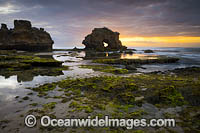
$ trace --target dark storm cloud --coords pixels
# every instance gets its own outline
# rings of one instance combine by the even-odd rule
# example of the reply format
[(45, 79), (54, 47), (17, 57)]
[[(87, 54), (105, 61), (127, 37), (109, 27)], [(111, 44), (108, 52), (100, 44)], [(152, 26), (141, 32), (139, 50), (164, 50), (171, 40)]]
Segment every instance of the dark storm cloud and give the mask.
[[(11, 25), (13, 19), (27, 19), (31, 20), (34, 26), (45, 27), (47, 31), (51, 33), (56, 43), (59, 43), (63, 45), (73, 45), (80, 44), (83, 37), (91, 31), (95, 27), (101, 27), (106, 26), (112, 29), (117, 30), (124, 36), (200, 36), (200, 8), (198, 7), (200, 4), (200, 0), (0, 0), (0, 21), (8, 23)], [(6, 11), (2, 10), (2, 7), (6, 7)]]

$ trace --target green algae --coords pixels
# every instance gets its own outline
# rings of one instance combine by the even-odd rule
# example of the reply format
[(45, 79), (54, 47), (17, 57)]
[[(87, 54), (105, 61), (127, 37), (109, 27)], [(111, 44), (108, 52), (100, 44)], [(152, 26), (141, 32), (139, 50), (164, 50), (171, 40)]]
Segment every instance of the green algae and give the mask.
[(54, 90), (56, 87), (56, 83), (49, 83), (45, 84), (37, 88), (32, 89), (35, 91), (41, 92), (43, 91), (47, 91)]
[[(0, 56), (0, 71), (1, 75), (6, 76), (4, 77), (9, 77), (13, 75), (17, 75), (18, 79), (19, 82), (24, 81), (29, 81), (33, 80), (33, 77), (36, 76), (40, 75), (45, 76), (55, 76), (64, 75), (63, 71), (68, 70), (69, 70), (69, 67), (67, 66), (62, 66), (62, 62), (55, 60), (52, 58), (43, 58), (33, 55), (33, 53), (14, 53), (12, 54), (4, 55)], [(20, 72), (23, 71), (23, 74)]]
[(33, 93), (31, 92), (26, 95), (33, 95)]
[(29, 100), (29, 98), (30, 97), (26, 96), (21, 99), (25, 100)]
[(119, 112), (123, 113), (121, 112), (128, 113), (129, 109), (134, 107), (134, 105), (132, 104), (122, 104), (114, 102), (110, 102), (107, 104), (107, 108), (109, 108), (113, 110), (115, 112), (112, 114), (116, 116), (114, 117), (119, 116), (114, 113), (121, 113)]
[[(150, 115), (146, 111), (142, 109), (138, 109), (133, 111), (132, 109), (138, 108), (138, 104), (135, 99), (136, 97), (141, 96), (145, 97), (141, 101), (144, 103), (148, 102), (154, 105), (158, 105), (159, 108), (172, 108), (176, 106), (181, 106), (181, 108), (189, 105), (193, 107), (199, 105), (198, 99), (192, 102), (190, 96), (194, 96), (198, 97), (200, 93), (199, 92), (200, 79), (199, 75), (200, 71), (194, 69), (194, 72), (187, 76), (182, 72), (184, 74), (174, 75), (169, 75), (168, 73), (162, 74), (157, 74), (153, 73), (149, 74), (144, 74), (127, 77), (113, 76), (107, 76), (86, 78), (82, 78), (72, 79), (68, 78), (59, 82), (53, 84), (60, 87), (59, 92), (64, 92), (61, 99), (61, 103), (69, 102), (69, 118), (73, 114), (81, 114), (82, 112), (89, 113), (93, 115), (97, 115), (102, 117), (106, 115), (112, 116), (114, 118), (142, 118), (146, 115)], [(194, 109), (188, 109), (183, 111), (177, 115), (169, 114), (164, 114), (165, 118), (174, 118), (183, 121), (176, 123), (185, 129), (185, 131), (189, 132), (198, 131), (199, 117), (199, 113), (198, 108)], [(122, 129), (116, 129), (117, 132)], [(167, 127), (164, 131), (169, 130)], [(45, 113), (44, 111), (41, 113)]]
[[(40, 88), (35, 89), (35, 91), (44, 92), (50, 90), (52, 90), (51, 87), (55, 88), (56, 84), (61, 88), (60, 91), (64, 91), (66, 97), (76, 98), (82, 96), (81, 92), (87, 91), (88, 95), (85, 95), (87, 93), (83, 93), (84, 95), (90, 98), (99, 98), (103, 96), (108, 100), (112, 97), (112, 100), (116, 100), (121, 102), (125, 104), (136, 104), (135, 97), (141, 96), (142, 93), (144, 93), (144, 99), (151, 103), (155, 104), (161, 104), (169, 106), (178, 106), (185, 105), (188, 98), (185, 99), (185, 95), (182, 95), (182, 90), (183, 92), (185, 86), (191, 86), (191, 81), (182, 83), (187, 79), (182, 78), (173, 76), (168, 76), (152, 74), (147, 74), (145, 75), (141, 75), (124, 78), (122, 77), (116, 77), (108, 76), (100, 77), (96, 77), (81, 79), (68, 79), (55, 83), (51, 86), (46, 88), (45, 86)], [(149, 93), (142, 92), (141, 88), (147, 88), (149, 91)], [(193, 93), (198, 90), (194, 87), (195, 89), (191, 91)], [(175, 85), (170, 87), (169, 84)], [(103, 109), (105, 107), (98, 107)], [(192, 86), (197, 86), (197, 84)], [(199, 93), (194, 93), (197, 94)]]
[(45, 58), (35, 57), (33, 59), (25, 60), (20, 61), (23, 63), (30, 64), (33, 66), (61, 66), (63, 62), (58, 61), (54, 59), (49, 58)]
[(70, 101), (72, 99), (68, 98), (62, 98), (61, 103), (65, 103)]
[(183, 120), (177, 124), (180, 125), (182, 128), (183, 126), (184, 132), (200, 132), (200, 110), (199, 106), (189, 106), (180, 112), (178, 117), (175, 118), (178, 119)]
[(81, 105), (81, 104), (74, 101), (70, 103), (69, 107), (72, 108), (76, 108), (70, 112), (79, 111), (83, 111), (84, 109), (85, 113), (92, 113), (93, 112), (93, 108), (91, 106), (85, 105)]
[(37, 106), (39, 104), (37, 103), (33, 103), (29, 105), (33, 106)]
[(54, 72), (66, 70), (69, 70), (69, 66), (63, 66), (59, 67), (56, 67), (51, 70)]
[(133, 133), (146, 133), (144, 131), (140, 130), (135, 130), (137, 131), (133, 131)]
[(49, 102), (51, 103), (44, 104), (43, 107), (44, 110), (49, 110), (50, 108), (50, 110), (54, 109), (56, 104), (58, 103), (54, 102)]
[(33, 60), (31, 59), (36, 58), (36, 56), (28, 55), (24, 54), (18, 55), (20, 54), (17, 54), (13, 55), (6, 55), (0, 56), (0, 61), (18, 61), (29, 60)]
[(11, 121), (7, 119), (2, 119), (4, 120), (0, 120), (0, 123), (1, 129), (5, 128), (7, 124), (11, 122)]
[(55, 89), (57, 85), (56, 83), (48, 83), (46, 84), (45, 84), (35, 88), (27, 88), (25, 89), (30, 89), (39, 93), (38, 94), (39, 97), (45, 96), (48, 94), (46, 92), (50, 91)]
[[(63, 88), (64, 93), (65, 91), (65, 96), (69, 97), (69, 96), (76, 101), (70, 102), (72, 103), (68, 106), (72, 108), (73, 108), (72, 112), (77, 111), (85, 110), (86, 113), (92, 112), (94, 109), (97, 110), (106, 110), (106, 105), (109, 100), (116, 101), (115, 105), (119, 107), (117, 109), (121, 108), (124, 112), (128, 110), (128, 108), (133, 107), (133, 105), (130, 105), (135, 103), (135, 99), (134, 92), (138, 91), (138, 86), (134, 83), (132, 82), (135, 80), (130, 79), (128, 80), (124, 78), (118, 77), (114, 77), (106, 76), (104, 77), (95, 77), (83, 79), (68, 79), (61, 81), (58, 83), (59, 87)], [(82, 99), (76, 98), (78, 97), (82, 98), (81, 92), (85, 92), (83, 96), (88, 98), (88, 100), (84, 102)], [(122, 90), (124, 90), (124, 93), (118, 93)], [(99, 100), (94, 102), (98, 97)], [(81, 102), (77, 102), (77, 100), (79, 101)], [(123, 83), (126, 82), (125, 84)]]
[(130, 118), (141, 118), (142, 116), (147, 114), (148, 113), (144, 111), (146, 110), (140, 109), (139, 110), (129, 113), (127, 117)]
[(37, 103), (33, 103), (29, 105), (33, 106), (37, 106), (39, 104)]
[(163, 104), (167, 104), (175, 106), (178, 106), (176, 105), (180, 106), (185, 104), (184, 99), (184, 97), (180, 94), (182, 93), (178, 92), (174, 86), (170, 86), (168, 87), (158, 91), (157, 93), (156, 91), (156, 95), (158, 95), (160, 100), (160, 103)]
[[(0, 61), (5, 62), (9, 62), (21, 64), (21, 63), (24, 64), (28, 64), (34, 66), (61, 66), (63, 62), (58, 61), (52, 58), (43, 58), (29, 54), (25, 53), (21, 54), (22, 53), (18, 54), (14, 53), (15, 54), (9, 55), (11, 54), (5, 55), (0, 56)], [(0, 52), (1, 54), (1, 50)]]
[(126, 74), (130, 72), (126, 69), (122, 69), (111, 66), (99, 65), (83, 65), (79, 67), (82, 68), (93, 69), (94, 71), (98, 71), (110, 73), (117, 74)]
[(156, 59), (96, 59), (91, 62), (95, 63), (110, 64), (119, 64), (123, 65), (138, 64), (145, 64), (160, 63), (174, 63), (178, 61), (180, 59), (172, 57), (158, 56), (160, 57), (156, 57)]
[(3, 69), (4, 68), (8, 70), (9, 71), (18, 70), (22, 70), (31, 68), (31, 65), (29, 64), (14, 62), (0, 62), (0, 69)]
[(0, 55), (12, 55), (17, 53), (17, 51), (15, 50), (0, 50)]

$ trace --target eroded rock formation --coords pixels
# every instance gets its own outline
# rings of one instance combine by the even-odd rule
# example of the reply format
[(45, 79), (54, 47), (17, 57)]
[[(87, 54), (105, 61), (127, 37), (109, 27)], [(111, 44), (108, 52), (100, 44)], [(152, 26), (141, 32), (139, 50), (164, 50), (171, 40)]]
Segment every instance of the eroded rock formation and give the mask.
[(45, 31), (44, 30), (43, 28), (37, 29), (39, 28), (32, 27), (31, 22), (26, 20), (15, 20), (14, 23), (14, 29), (8, 29), (6, 24), (1, 24), (0, 35), (0, 49), (3, 50), (10, 50), (17, 49), (15, 50), (34, 51), (51, 51), (52, 49), (53, 41), (51, 38), (50, 34)]
[(105, 27), (103, 28), (95, 28), (92, 32), (92, 33), (86, 36), (82, 43), (85, 45), (85, 49), (88, 50), (104, 51), (113, 50), (124, 50), (127, 48), (124, 46), (122, 46), (122, 44), (120, 40), (119, 39), (119, 35), (121, 35), (117, 32), (114, 32), (111, 30)]

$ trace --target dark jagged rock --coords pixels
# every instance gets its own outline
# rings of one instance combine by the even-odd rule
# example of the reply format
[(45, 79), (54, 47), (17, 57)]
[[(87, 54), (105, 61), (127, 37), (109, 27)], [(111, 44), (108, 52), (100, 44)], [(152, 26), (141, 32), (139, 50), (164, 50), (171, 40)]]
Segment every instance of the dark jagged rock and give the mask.
[(32, 26), (30, 21), (24, 20), (14, 20), (14, 30), (17, 31), (27, 31), (31, 30)]
[(154, 51), (152, 50), (147, 49), (149, 50), (144, 50), (144, 53), (154, 53)]
[[(88, 50), (104, 51), (113, 50), (124, 50), (127, 48), (124, 46), (122, 46), (122, 44), (120, 40), (119, 39), (119, 34), (118, 32), (114, 32), (111, 30), (105, 27), (103, 28), (95, 28), (92, 32), (92, 33), (86, 36), (82, 43), (85, 45), (85, 49)], [(104, 43), (108, 44), (108, 46), (105, 46)]]
[(6, 24), (1, 24), (1, 30), (8, 30), (8, 29)]
[(39, 29), (32, 26), (30, 21), (22, 20), (15, 20), (14, 23), (14, 29), (10, 29), (9, 31), (6, 24), (2, 24), (1, 26), (0, 33), (0, 50), (14, 50), (12, 49), (27, 51), (51, 51), (52, 49), (53, 41), (51, 38), (50, 34), (43, 30), (45, 29), (41, 28)]

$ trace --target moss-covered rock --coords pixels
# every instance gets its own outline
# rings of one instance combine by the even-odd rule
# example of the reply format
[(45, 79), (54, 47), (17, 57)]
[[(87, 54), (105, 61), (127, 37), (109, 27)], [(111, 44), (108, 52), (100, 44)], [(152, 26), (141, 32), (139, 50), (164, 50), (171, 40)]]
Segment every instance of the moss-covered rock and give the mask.
[[(69, 117), (74, 115), (79, 116), (86, 115), (90, 114), (92, 117), (97, 115), (103, 118), (106, 114), (113, 118), (140, 118), (153, 117), (154, 119), (156, 113), (161, 114), (166, 118), (175, 118), (177, 121), (176, 125), (181, 128), (186, 132), (199, 132), (199, 105), (197, 99), (199, 95), (200, 75), (200, 69), (194, 68), (194, 70), (190, 67), (190, 71), (195, 71), (187, 75), (185, 74), (189, 72), (188, 68), (185, 73), (183, 68), (180, 75), (178, 71), (173, 74), (168, 74), (172, 72), (171, 71), (161, 74), (157, 73), (153, 73), (136, 75), (128, 77), (114, 76), (107, 76), (84, 78), (79, 78), (75, 79), (69, 78), (58, 82), (53, 85), (48, 87), (49, 88), (56, 86), (60, 86), (59, 93), (63, 94), (56, 97), (62, 104), (66, 103), (68, 109), (67, 114)], [(50, 104), (42, 107), (44, 108), (40, 110), (34, 110), (40, 114), (44, 114), (48, 111), (52, 112), (55, 107), (56, 110), (56, 106)], [(113, 131), (127, 131), (122, 128), (116, 129)], [(137, 97), (144, 97), (140, 100), (140, 104), (136, 100)], [(163, 128), (163, 131), (171, 131), (170, 128)], [(157, 128), (152, 128), (154, 132), (159, 131)], [(171, 112), (167, 114), (165, 109), (171, 110)], [(49, 89), (44, 89), (44, 93), (47, 93)], [(191, 102), (191, 101), (195, 95), (195, 102)], [(40, 89), (36, 89), (35, 91), (39, 91), (40, 93)]]
[(9, 55), (16, 54), (18, 52), (15, 50), (0, 50), (0, 55)]
[(43, 105), (43, 106), (45, 110), (52, 109), (54, 109), (56, 104), (58, 103), (54, 102), (51, 102), (49, 103)]
[(38, 94), (39, 97), (46, 96), (48, 91), (54, 90), (56, 88), (57, 84), (55, 83), (49, 83), (42, 85), (36, 88), (28, 88), (26, 89), (30, 89), (39, 93)]
[(181, 106), (187, 103), (184, 100), (184, 98), (181, 93), (177, 91), (177, 90), (174, 86), (170, 86), (168, 87), (167, 87), (163, 89), (159, 89), (154, 92), (156, 93), (152, 96), (153, 97), (149, 99), (149, 102), (153, 102), (155, 104), (167, 105), (176, 106)]
[(94, 71), (98, 71), (110, 73), (117, 74), (126, 74), (130, 72), (126, 69), (117, 68), (112, 66), (98, 65), (83, 65), (81, 66), (80, 67), (80, 68), (84, 68), (93, 69)]
[(172, 57), (168, 57), (160, 56), (160, 57), (155, 58), (157, 59), (97, 59), (93, 60), (93, 63), (97, 63), (110, 64), (120, 64), (124, 65), (139, 64), (141, 65), (144, 64), (161, 63), (174, 63), (178, 61), (180, 59)]
[(58, 66), (61, 66), (63, 62), (58, 61), (53, 59), (48, 58), (44, 58), (36, 57), (34, 58), (29, 60), (25, 60), (21, 61), (22, 63), (31, 64), (33, 66), (56, 66), (54, 67)]
[(30, 69), (32, 66), (29, 64), (14, 62), (16, 63), (12, 62), (0, 62), (0, 69), (7, 69), (9, 71), (15, 70), (19, 70)]

